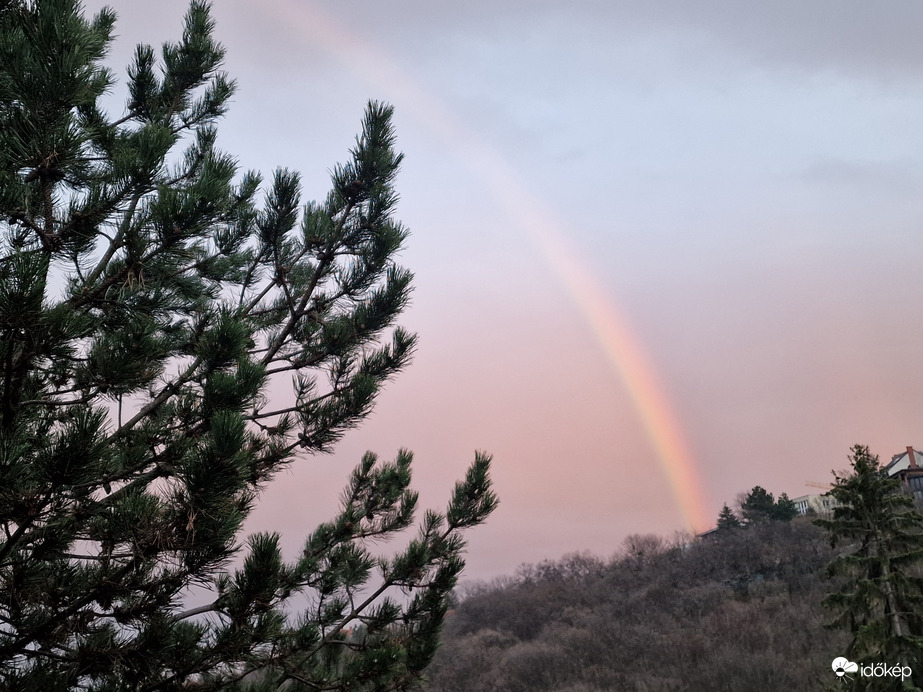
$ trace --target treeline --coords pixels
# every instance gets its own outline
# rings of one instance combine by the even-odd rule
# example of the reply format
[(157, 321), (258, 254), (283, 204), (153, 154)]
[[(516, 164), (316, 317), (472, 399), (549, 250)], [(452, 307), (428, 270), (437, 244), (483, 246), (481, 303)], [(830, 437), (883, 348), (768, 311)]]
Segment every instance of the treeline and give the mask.
[(834, 556), (826, 533), (802, 517), (790, 521), (754, 522), (745, 529), (718, 531), (705, 540), (667, 540), (652, 536), (629, 536), (617, 558), (607, 561), (584, 554), (522, 568), (516, 576), (468, 591), (448, 620), (441, 648), (429, 670), (428, 692), (601, 692), (611, 690), (653, 692), (823, 690), (837, 682), (829, 663), (849, 646), (849, 633), (824, 629), (832, 614), (819, 605), (832, 586), (823, 573)]
[(781, 494), (778, 500), (774, 499), (773, 495), (760, 486), (755, 486), (740, 502), (740, 516), (734, 513), (725, 502), (717, 518), (717, 529), (735, 528), (760, 522), (773, 520), (780, 521), (790, 521), (799, 515), (796, 505), (785, 493)]

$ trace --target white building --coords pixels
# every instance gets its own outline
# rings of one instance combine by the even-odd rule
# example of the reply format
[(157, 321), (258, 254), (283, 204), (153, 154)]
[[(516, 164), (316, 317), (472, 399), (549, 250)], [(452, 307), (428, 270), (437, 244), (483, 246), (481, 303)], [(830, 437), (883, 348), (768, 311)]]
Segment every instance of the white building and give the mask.
[(891, 462), (884, 467), (889, 477), (896, 478), (901, 481), (908, 490), (913, 493), (915, 498), (923, 498), (923, 453), (914, 449), (912, 446), (907, 446), (905, 452), (893, 456)]
[(832, 512), (833, 508), (840, 504), (832, 497), (825, 494), (811, 494), (792, 499), (800, 515), (815, 514), (822, 517), (829, 516)]

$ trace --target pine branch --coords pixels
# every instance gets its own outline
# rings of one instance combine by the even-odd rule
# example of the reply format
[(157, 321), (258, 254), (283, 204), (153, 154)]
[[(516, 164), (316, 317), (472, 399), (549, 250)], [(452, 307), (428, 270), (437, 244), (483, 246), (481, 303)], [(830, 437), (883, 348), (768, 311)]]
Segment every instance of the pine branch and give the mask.
[[(484, 467), (455, 494), (447, 516), (427, 515), (419, 538), (390, 564), (372, 559), (368, 546), (410, 526), (417, 496), (409, 490), (409, 453), (381, 467), (365, 457), (347, 492), (342, 514), (313, 533), (300, 561), (285, 566), (275, 538), (254, 538), (240, 571), (224, 573), (260, 487), (294, 458), (296, 446), (323, 452), (368, 414), (382, 385), (408, 362), (416, 340), (396, 326), (389, 346), (382, 339), (407, 304), (412, 277), (393, 262), (407, 233), (390, 217), (396, 198), (391, 185), (402, 156), (394, 152), (390, 107), (371, 102), (349, 163), (334, 168), (327, 202), (301, 206), (298, 174), (279, 171), (261, 208), (254, 203), (262, 179), (249, 172), (235, 185), (236, 163), (216, 148), (216, 122), (235, 87), (219, 70), (224, 50), (214, 41), (207, 3), (192, 0), (182, 40), (165, 44), (159, 63), (150, 47), (139, 46), (128, 76), (129, 103), (123, 116), (110, 121), (99, 101), (113, 78), (102, 66), (115, 16), (106, 9), (88, 23), (78, 3), (21, 3), (0, 22), (0, 174), (0, 216), (9, 250), (0, 260), (0, 527), (0, 587), (11, 596), (0, 604), (0, 656), (16, 662), (15, 670), (0, 668), (0, 684), (62, 689), (77, 685), (155, 690), (185, 685), (193, 674), (215, 689), (259, 667), (316, 689), (340, 688), (351, 665), (372, 675), (370, 652), (384, 644), (417, 657), (376, 679), (378, 688), (401, 687), (416, 674), (438, 630), (439, 613), (461, 564), (462, 539), (444, 532), (472, 526), (491, 509)], [(294, 372), (295, 405), (279, 407), (267, 399), (273, 375)], [(367, 586), (373, 595), (398, 587), (431, 595), (401, 607), (388, 600), (380, 607), (360, 595)], [(316, 597), (316, 609), (298, 626), (282, 616), (294, 595)], [(377, 643), (340, 641), (350, 618), (376, 630)], [(185, 588), (209, 587), (217, 597), (197, 608), (179, 608)], [(322, 394), (312, 388), (320, 371), (329, 378)], [(65, 284), (64, 299), (48, 288)]]

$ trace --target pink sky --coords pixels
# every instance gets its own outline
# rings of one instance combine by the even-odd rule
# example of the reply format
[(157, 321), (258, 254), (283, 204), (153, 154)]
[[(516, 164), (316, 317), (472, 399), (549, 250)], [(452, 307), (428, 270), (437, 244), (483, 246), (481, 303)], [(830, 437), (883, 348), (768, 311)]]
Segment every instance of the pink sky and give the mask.
[[(889, 3), (869, 15), (862, 2), (778, 3), (745, 11), (729, 0), (688, 3), (575, 3), (471, 2), (460, 6), (411, 0), (395, 3), (221, 0), (215, 7), (219, 38), (228, 46), (227, 68), (240, 86), (219, 140), (248, 169), (287, 166), (303, 171), (307, 197), (323, 198), (328, 172), (350, 146), (367, 98), (394, 103), (400, 148), (406, 153), (399, 216), (414, 232), (401, 260), (417, 274), (414, 302), (402, 323), (421, 334), (416, 362), (384, 391), (373, 416), (329, 457), (309, 458), (278, 477), (251, 520), (251, 528), (281, 530), (292, 552), (315, 524), (329, 516), (350, 470), (367, 448), (391, 459), (400, 446), (415, 451), (416, 481), (425, 506), (442, 506), (477, 448), (492, 452), (500, 508), (488, 524), (470, 534), (469, 577), (511, 573), (518, 565), (585, 549), (609, 556), (628, 534), (688, 529), (691, 505), (713, 519), (724, 502), (757, 484), (792, 497), (810, 492), (805, 481), (827, 481), (856, 441), (886, 457), (923, 442), (920, 300), (923, 295), (923, 203), (923, 55), (915, 34), (923, 10), (915, 3)], [(630, 378), (640, 370), (600, 329), (601, 320), (619, 326), (650, 368), (658, 391), (675, 428), (701, 490), (670, 488), (682, 461), (660, 451)], [(135, 41), (158, 43), (177, 36), (185, 3), (172, 0), (156, 7), (114, 2), (120, 20), (113, 64), (121, 75)]]

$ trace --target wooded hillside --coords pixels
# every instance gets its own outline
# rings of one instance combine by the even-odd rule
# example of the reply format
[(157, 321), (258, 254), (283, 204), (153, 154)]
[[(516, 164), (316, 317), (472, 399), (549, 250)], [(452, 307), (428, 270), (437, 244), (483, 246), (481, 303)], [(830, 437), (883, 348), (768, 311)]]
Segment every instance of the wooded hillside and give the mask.
[(829, 663), (848, 646), (848, 634), (823, 628), (832, 616), (819, 605), (832, 586), (823, 574), (833, 555), (825, 533), (805, 518), (788, 522), (769, 522), (739, 529), (724, 530), (690, 544), (647, 536), (631, 536), (615, 559), (608, 562), (583, 554), (520, 569), (517, 576), (471, 590), (449, 619), (441, 649), (429, 671), (428, 692), (541, 692), (601, 692), (608, 690), (647, 692), (710, 692), (731, 691), (768, 692), (827, 689), (837, 682)]

